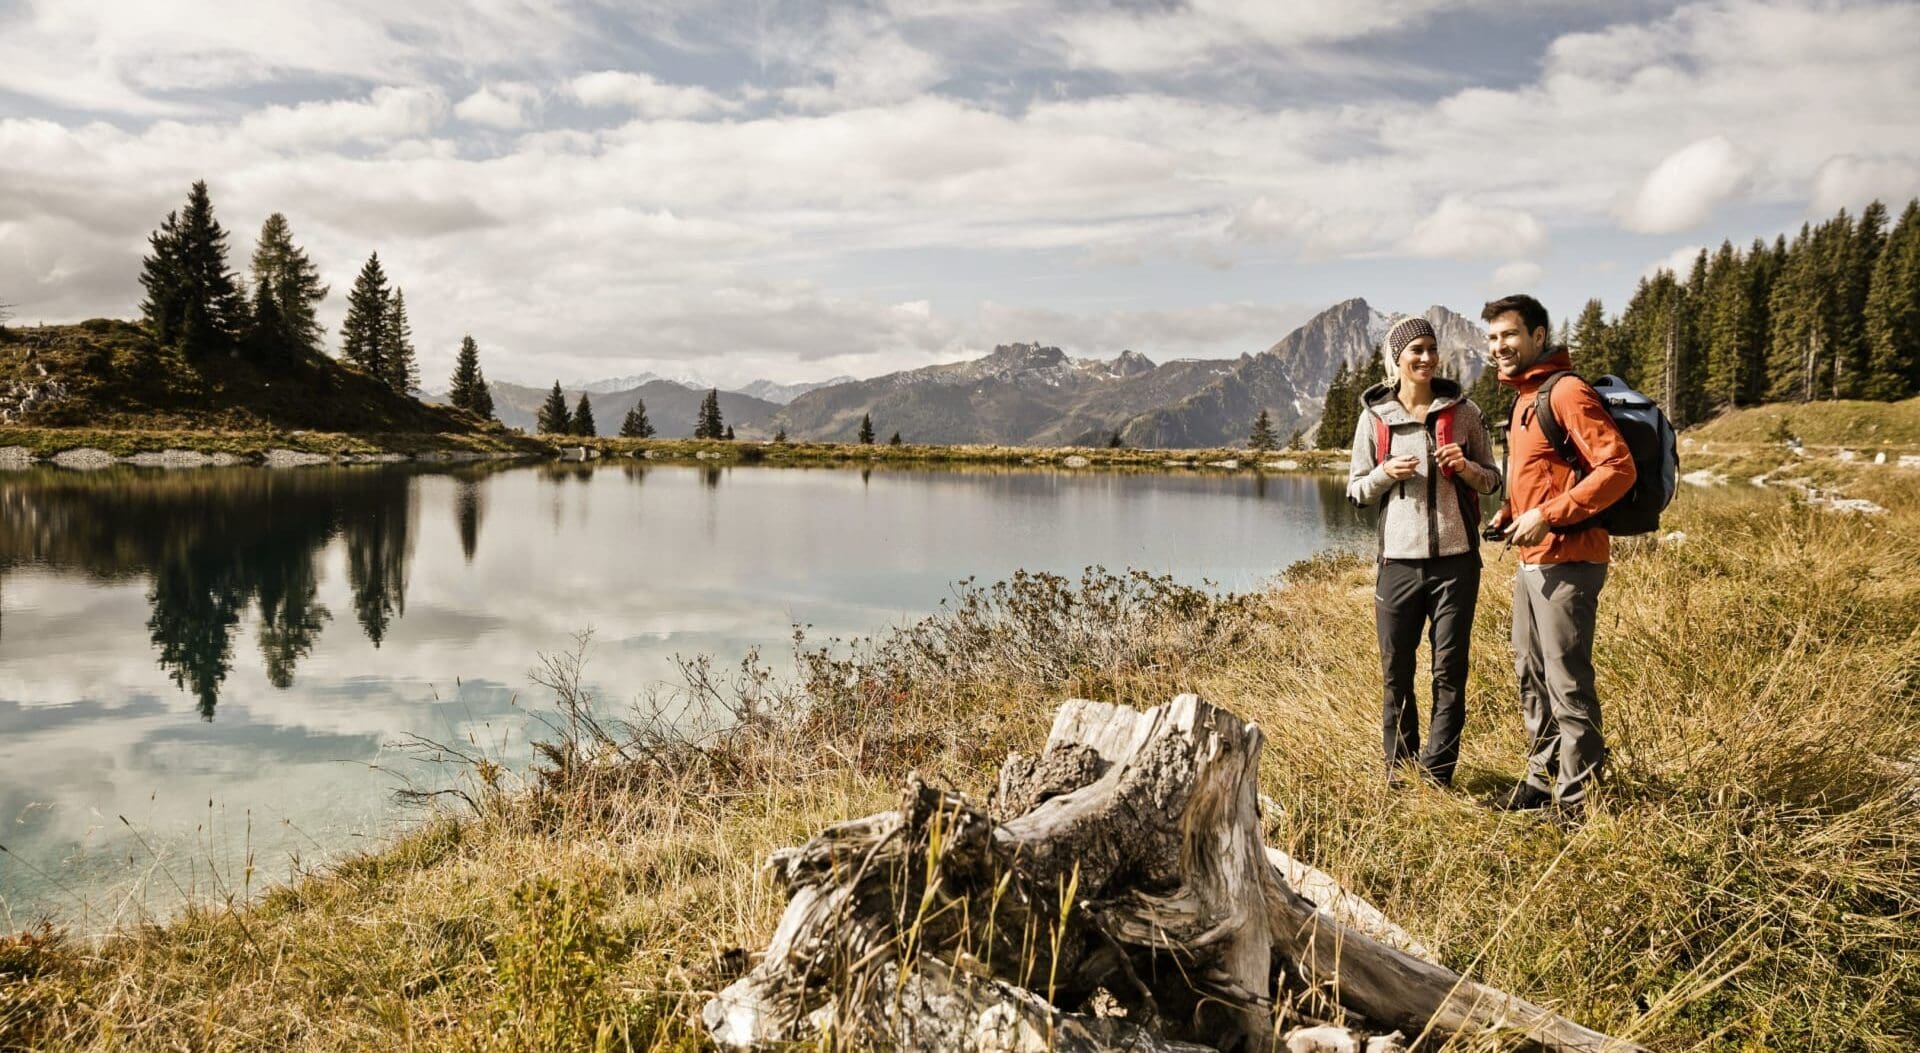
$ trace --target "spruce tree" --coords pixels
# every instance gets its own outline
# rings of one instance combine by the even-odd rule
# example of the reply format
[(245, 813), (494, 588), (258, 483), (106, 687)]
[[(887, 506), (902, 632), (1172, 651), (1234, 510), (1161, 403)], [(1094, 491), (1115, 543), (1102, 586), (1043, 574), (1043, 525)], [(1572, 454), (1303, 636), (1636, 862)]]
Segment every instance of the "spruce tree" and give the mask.
[(1723, 241), (1708, 267), (1701, 299), (1694, 309), (1706, 363), (1705, 402), (1710, 412), (1742, 405), (1742, 394), (1750, 383), (1744, 372), (1748, 362), (1744, 349), (1751, 336), (1745, 266), (1730, 241)]
[[(1588, 299), (1572, 326), (1568, 345), (1573, 354), (1576, 364), (1584, 373), (1596, 378), (1606, 373), (1611, 363), (1607, 324), (1602, 303), (1599, 299)], [(1495, 368), (1489, 364), (1488, 372)]]
[(1903, 399), (1920, 392), (1920, 199), (1911, 199), (1887, 238), (1876, 261), (1864, 310), (1868, 349), (1867, 379), (1862, 393), (1865, 397), (1886, 400)]
[(784, 424), (778, 426), (773, 439), (774, 443), (784, 443), (788, 441), (788, 436)]
[(144, 258), (141, 280), (148, 293), (142, 304), (143, 315), (158, 344), (176, 346), (190, 357), (199, 358), (238, 347), (248, 328), (249, 307), (236, 275), (227, 265), (227, 234), (214, 217), (205, 181), (194, 182), (184, 212), (170, 212), (161, 228), (150, 235), (151, 254)]
[(483, 370), (476, 369), (477, 389), (473, 399), (472, 411), (484, 420), (494, 420), (494, 402), (488, 385), (485, 379)]
[(1756, 239), (1749, 249), (1742, 268), (1742, 292), (1746, 301), (1745, 311), (1746, 321), (1741, 352), (1744, 362), (1741, 371), (1743, 381), (1738, 400), (1743, 405), (1756, 403), (1765, 399), (1768, 386), (1769, 301), (1773, 285), (1785, 256), (1785, 242), (1782, 236), (1771, 249), (1763, 239)]
[(891, 436), (889, 440), (889, 445), (896, 446), (902, 445), (903, 441), (900, 432), (896, 431)]
[(1111, 449), (1116, 449), (1123, 448), (1124, 444), (1119, 431), (1115, 430), (1111, 434), (1106, 446)]
[(869, 445), (874, 444), (875, 434), (871, 419), (870, 414), (865, 414), (858, 433), (858, 443)]
[(1775, 400), (1812, 401), (1828, 389), (1833, 336), (1826, 320), (1831, 315), (1830, 290), (1820, 259), (1821, 242), (1817, 241), (1810, 225), (1805, 223), (1785, 254), (1785, 261), (1771, 289), (1768, 304), (1769, 321), (1768, 398)]
[(341, 326), (341, 357), (372, 376), (384, 380), (388, 377), (383, 355), (386, 346), (387, 316), (390, 300), (384, 272), (375, 251), (362, 267), (348, 296), (348, 308)]
[(583, 437), (597, 437), (597, 426), (593, 416), (588, 394), (583, 391), (573, 411), (570, 423), (570, 434)]
[(478, 347), (469, 333), (463, 337), (457, 357), (455, 369), (449, 381), (449, 403), (457, 408), (477, 413), (479, 392), (484, 388), (478, 360)]
[(542, 434), (557, 435), (566, 435), (571, 433), (571, 415), (568, 410), (560, 384), (556, 380), (549, 395), (540, 408), (536, 417), (536, 431)]
[(1877, 198), (1863, 210), (1857, 223), (1852, 225), (1840, 265), (1844, 301), (1841, 311), (1840, 347), (1836, 356), (1837, 380), (1835, 398), (1863, 398), (1872, 387), (1871, 344), (1865, 324), (1867, 302), (1870, 296), (1872, 275), (1886, 240), (1887, 209)]
[[(319, 354), (323, 329), (317, 321), (316, 307), (330, 292), (320, 280), (318, 269), (294, 242), (285, 215), (275, 211), (263, 223), (251, 261), (252, 278), (255, 288), (255, 346), (269, 357), (282, 359), (300, 354)], [(264, 312), (274, 316), (270, 323), (260, 320)]]
[(1277, 438), (1273, 428), (1270, 413), (1266, 408), (1262, 408), (1254, 421), (1248, 441), (1249, 449), (1256, 453), (1266, 453), (1276, 448)]
[[(1499, 382), (1497, 369), (1489, 365), (1467, 390), (1466, 397), (1479, 408), (1495, 442), (1504, 442), (1504, 435), (1499, 428), (1507, 419), (1516, 398), (1515, 388)], [(1587, 373), (1583, 366), (1583, 374), (1598, 378), (1601, 373)]]
[(626, 414), (619, 433), (621, 437), (629, 438), (646, 439), (654, 436), (655, 430), (648, 419), (643, 400), (636, 400), (635, 404)]
[(1357, 382), (1357, 371), (1349, 369), (1348, 363), (1343, 359), (1336, 370), (1325, 395), (1323, 413), (1317, 436), (1317, 446), (1324, 449), (1337, 449), (1349, 442), (1358, 423), (1360, 389)]
[(384, 314), (381, 337), (383, 378), (395, 392), (404, 395), (418, 387), (418, 371), (414, 348), (411, 341), (411, 329), (406, 310), (403, 290), (395, 287)]
[(701, 403), (694, 433), (694, 438), (713, 440), (721, 439), (725, 432), (725, 426), (719, 405), (717, 389), (711, 389)]
[(1291, 451), (1304, 451), (1306, 447), (1303, 430), (1295, 427), (1288, 439), (1285, 448)]

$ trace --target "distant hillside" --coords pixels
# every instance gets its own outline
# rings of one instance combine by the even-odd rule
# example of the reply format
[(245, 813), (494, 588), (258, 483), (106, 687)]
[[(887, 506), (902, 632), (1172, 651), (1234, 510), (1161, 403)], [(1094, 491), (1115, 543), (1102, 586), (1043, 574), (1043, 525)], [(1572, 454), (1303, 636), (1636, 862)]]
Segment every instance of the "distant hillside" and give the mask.
[(155, 344), (144, 328), (131, 322), (96, 319), (77, 324), (0, 329), (0, 423), (31, 426), (142, 429), (269, 429), (364, 433), (468, 433), (484, 427), (469, 414), (397, 394), (383, 383), (330, 358), (310, 355), (265, 365), (242, 355), (219, 355), (193, 362)]
[[(1317, 424), (1325, 391), (1337, 367), (1373, 356), (1388, 319), (1359, 298), (1329, 308), (1261, 353), (1225, 360), (1177, 360), (1159, 365), (1131, 350), (1111, 360), (1071, 359), (1059, 348), (1028, 344), (1004, 345), (976, 361), (931, 366), (823, 388), (797, 397), (776, 415), (796, 439), (851, 441), (869, 413), (880, 435), (899, 431), (909, 442), (1098, 445), (1117, 432), (1129, 446), (1180, 448), (1210, 447), (1243, 443), (1257, 414), (1265, 408), (1281, 436)], [(1475, 324), (1442, 306), (1425, 312), (1439, 334), (1445, 368), (1469, 383), (1484, 369), (1484, 336)]]
[(1732, 411), (1687, 431), (1687, 438), (1702, 443), (1780, 443), (1788, 435), (1808, 446), (1850, 447), (1865, 453), (1885, 449), (1907, 452), (1920, 449), (1920, 397), (1897, 402), (1833, 400), (1803, 403), (1768, 404)]
[[(707, 392), (690, 388), (675, 382), (655, 379), (626, 390), (588, 394), (598, 432), (606, 436), (617, 435), (626, 414), (637, 401), (644, 400), (648, 417), (661, 438), (691, 438), (699, 404)], [(497, 417), (503, 424), (532, 433), (538, 411), (552, 390), (496, 381), (489, 383)], [(740, 438), (768, 438), (774, 433), (763, 425), (780, 407), (774, 403), (735, 392), (720, 391), (719, 398), (723, 421), (735, 427)], [(582, 393), (580, 388), (562, 388), (569, 410), (575, 406)], [(436, 401), (445, 396), (428, 396)]]

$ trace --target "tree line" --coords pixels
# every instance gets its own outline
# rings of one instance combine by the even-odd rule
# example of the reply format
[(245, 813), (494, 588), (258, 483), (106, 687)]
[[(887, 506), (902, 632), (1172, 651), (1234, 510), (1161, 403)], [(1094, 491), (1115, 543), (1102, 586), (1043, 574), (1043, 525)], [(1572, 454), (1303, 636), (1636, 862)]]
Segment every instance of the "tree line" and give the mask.
[[(250, 264), (251, 285), (228, 265), (228, 234), (216, 218), (205, 181), (194, 182), (183, 210), (170, 211), (159, 228), (150, 234), (140, 280), (147, 293), (140, 306), (144, 322), (160, 346), (174, 349), (189, 361), (203, 362), (221, 354), (243, 355), (264, 368), (284, 367), (304, 357), (322, 357), (324, 329), (317, 320), (317, 307), (331, 293), (307, 253), (295, 243), (287, 217), (275, 211), (264, 220)], [(389, 282), (376, 250), (356, 276), (340, 331), (340, 358), (402, 395), (410, 395), (420, 383), (403, 289)], [(477, 343), (464, 336), (451, 384), (450, 404), (488, 420), (494, 416), (492, 399), (479, 364)]]

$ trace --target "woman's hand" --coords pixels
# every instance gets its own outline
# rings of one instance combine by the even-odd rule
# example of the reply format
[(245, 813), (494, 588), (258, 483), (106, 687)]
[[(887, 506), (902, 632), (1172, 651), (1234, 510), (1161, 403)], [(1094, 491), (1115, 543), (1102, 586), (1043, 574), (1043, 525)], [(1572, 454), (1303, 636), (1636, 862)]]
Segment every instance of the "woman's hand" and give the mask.
[(1468, 459), (1459, 443), (1449, 443), (1439, 447), (1436, 451), (1436, 462), (1443, 471), (1456, 472), (1466, 463)]
[(1400, 481), (1413, 477), (1417, 472), (1419, 462), (1417, 457), (1410, 455), (1391, 457), (1382, 463), (1382, 468), (1391, 480)]

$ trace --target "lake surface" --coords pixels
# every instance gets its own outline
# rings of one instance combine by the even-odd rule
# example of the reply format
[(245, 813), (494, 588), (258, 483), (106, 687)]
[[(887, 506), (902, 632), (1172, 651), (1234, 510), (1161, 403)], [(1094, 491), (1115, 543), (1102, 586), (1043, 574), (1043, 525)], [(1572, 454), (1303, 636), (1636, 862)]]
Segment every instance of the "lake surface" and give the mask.
[(567, 650), (580, 630), (593, 631), (585, 679), (602, 706), (622, 714), (653, 685), (676, 681), (674, 656), (706, 654), (731, 663), (756, 646), (783, 672), (796, 622), (814, 637), (873, 633), (931, 612), (961, 578), (996, 581), (1021, 568), (1075, 575), (1093, 563), (1247, 590), (1325, 547), (1371, 545), (1371, 531), (1333, 481), (1284, 476), (961, 470), (647, 466), (597, 465), (63, 471), (47, 468), (0, 472), (0, 899), (0, 929), (50, 916), (87, 930), (170, 909), (186, 897), (246, 893), (306, 865), (379, 844), (418, 812), (393, 799), (400, 785), (443, 786), (457, 773), (398, 748), (414, 735), (521, 764), (552, 700), (527, 677), (541, 655)]

